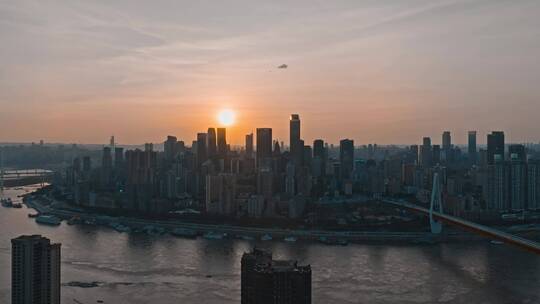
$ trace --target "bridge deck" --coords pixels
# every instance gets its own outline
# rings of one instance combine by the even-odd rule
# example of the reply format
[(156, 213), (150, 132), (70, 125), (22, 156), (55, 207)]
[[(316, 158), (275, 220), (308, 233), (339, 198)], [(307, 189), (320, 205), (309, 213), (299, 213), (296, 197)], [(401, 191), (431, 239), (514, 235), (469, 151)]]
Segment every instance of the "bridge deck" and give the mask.
[[(437, 212), (433, 212), (434, 219), (440, 220), (446, 223), (461, 227), (470, 231), (517, 246), (540, 255), (540, 244), (536, 242), (517, 236), (495, 229), (459, 218)], [(399, 202), (388, 200), (383, 200), (384, 202), (425, 214), (429, 216), (429, 209), (405, 202)]]

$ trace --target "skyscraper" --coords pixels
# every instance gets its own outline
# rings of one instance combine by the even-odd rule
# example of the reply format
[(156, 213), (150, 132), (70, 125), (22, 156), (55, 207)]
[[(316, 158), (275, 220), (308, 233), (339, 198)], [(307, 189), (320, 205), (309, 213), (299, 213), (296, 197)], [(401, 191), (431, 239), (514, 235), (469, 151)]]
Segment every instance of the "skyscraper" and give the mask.
[(251, 253), (244, 253), (241, 260), (241, 304), (247, 304), (256, 303), (257, 297), (256, 293), (255, 276), (253, 271), (258, 264), (270, 264), (272, 261), (272, 256), (271, 252), (262, 249), (254, 248)]
[(472, 164), (476, 164), (477, 162), (477, 149), (476, 140), (477, 132), (475, 131), (469, 131), (468, 134), (468, 152), (469, 160)]
[(216, 156), (217, 152), (217, 145), (216, 132), (214, 128), (208, 128), (207, 135), (207, 153), (209, 158)]
[(451, 146), (451, 135), (450, 131), (444, 131), (442, 135), (442, 146), (443, 150), (450, 150)]
[(313, 156), (316, 157), (324, 158), (325, 153), (324, 142), (322, 139), (315, 139), (313, 143)]
[(171, 136), (169, 135), (164, 143), (164, 154), (165, 158), (167, 161), (171, 161), (176, 155), (176, 149), (177, 139), (175, 136)]
[(253, 157), (253, 133), (249, 133), (251, 134), (247, 134), (245, 138), (245, 142), (246, 156), (249, 158)]
[(112, 183), (112, 170), (113, 162), (111, 148), (107, 146), (106, 145), (103, 149), (102, 161), (101, 176), (101, 180), (102, 186), (107, 187), (109, 187)]
[(421, 166), (425, 168), (428, 168), (432, 166), (432, 156), (433, 156), (431, 144), (431, 139), (428, 137), (424, 137), (422, 146), (420, 146), (420, 149), (418, 155), (419, 155), (419, 159), (418, 161)]
[(84, 172), (88, 172), (91, 171), (91, 160), (90, 156), (84, 156), (83, 159), (83, 164), (82, 169)]
[(324, 146), (324, 141), (321, 139), (316, 139), (313, 143), (313, 169), (315, 173), (314, 175), (317, 177), (323, 177), (326, 173), (326, 154), (327, 156), (326, 150)]
[(526, 165), (525, 161), (520, 159), (517, 154), (512, 154), (513, 158), (511, 159), (510, 166), (510, 193), (511, 209), (516, 210), (522, 210), (526, 208), (527, 192), (527, 172)]
[(502, 160), (506, 159), (505, 158), (505, 139), (504, 132), (500, 131), (493, 131), (492, 133), (487, 135), (487, 161), (488, 165), (493, 165), (495, 162), (495, 155), (500, 155)]
[(527, 208), (533, 210), (540, 210), (540, 160), (529, 160), (527, 167), (527, 179), (528, 185), (527, 194), (528, 192)]
[(256, 133), (256, 145), (257, 167), (259, 168), (264, 162), (272, 157), (272, 128), (257, 128)]
[(349, 179), (354, 168), (354, 141), (349, 139), (344, 139), (340, 141), (340, 155), (341, 179)]
[(228, 150), (226, 138), (226, 128), (217, 128), (217, 151), (220, 158), (224, 158), (227, 156)]
[(111, 148), (109, 147), (105, 147), (103, 148), (102, 161), (102, 168), (105, 169), (111, 169), (112, 167), (112, 157)]
[(303, 266), (299, 266), (296, 261), (284, 260), (273, 260), (271, 253), (256, 248), (250, 253), (244, 253), (241, 262), (241, 304), (311, 304), (311, 278), (312, 274), (310, 265)]
[(302, 158), (303, 150), (303, 143), (302, 146), (300, 142), (301, 132), (301, 124), (300, 119), (298, 114), (292, 114), (290, 118), (290, 147), (291, 157), (295, 164), (300, 167)]
[[(445, 162), (449, 162), (453, 161), (453, 151), (451, 141), (451, 135), (450, 131), (444, 131), (442, 135), (442, 158)], [(434, 159), (432, 164), (436, 164), (437, 163)]]
[(523, 162), (526, 162), (527, 160), (526, 150), (524, 145), (518, 144), (514, 144), (509, 146), (509, 155), (511, 160), (519, 160)]
[(503, 160), (499, 154), (495, 156), (494, 165), (488, 165), (488, 209), (493, 210), (505, 210), (510, 209), (510, 167), (508, 163)]
[(198, 133), (197, 136), (197, 143), (196, 147), (197, 155), (196, 153), (197, 159), (197, 163), (199, 167), (208, 159), (207, 148), (207, 134), (205, 133)]
[(432, 148), (432, 154), (433, 152), (432, 159), (432, 163), (435, 165), (440, 163), (441, 161), (441, 150), (439, 145), (433, 145)]
[(124, 148), (120, 147), (116, 147), (115, 150), (115, 156), (114, 158), (115, 168), (117, 168), (121, 167), (124, 161)]
[(25, 235), (11, 240), (12, 246), (12, 304), (60, 304), (60, 244), (51, 244), (49, 239), (38, 235)]

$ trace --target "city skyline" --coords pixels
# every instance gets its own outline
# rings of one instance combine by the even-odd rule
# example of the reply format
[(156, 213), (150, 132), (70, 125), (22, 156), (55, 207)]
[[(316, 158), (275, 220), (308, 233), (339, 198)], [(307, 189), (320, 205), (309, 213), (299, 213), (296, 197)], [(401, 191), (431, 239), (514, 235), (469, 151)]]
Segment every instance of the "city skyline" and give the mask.
[[(423, 133), (428, 133), (433, 135), (426, 136), (425, 134), (413, 142), (388, 143), (372, 142), (357, 142), (353, 147), (360, 147), (374, 144), (384, 146), (400, 146), (421, 145), (423, 140), (430, 139), (430, 145), (441, 146), (445, 149), (445, 137), (449, 136), (447, 144), (458, 147), (466, 147), (470, 145), (471, 134), (474, 134), (474, 147), (487, 147), (489, 139), (490, 133), (497, 132), (505, 133), (507, 138), (506, 145), (517, 144), (538, 144), (540, 142), (530, 141), (520, 142), (511, 140), (505, 130), (491, 130), (483, 134), (476, 130), (469, 130), (462, 134), (457, 134), (444, 128), (439, 134), (433, 134), (433, 130), (427, 130)], [(246, 140), (246, 136), (253, 135), (257, 129), (270, 129), (275, 135), (275, 128), (270, 126), (261, 128), (257, 127), (245, 134), (239, 135), (241, 140), (237, 142), (231, 140), (229, 135), (232, 127), (223, 125), (220, 127), (209, 126), (206, 130), (212, 134), (210, 138), (206, 138), (209, 133), (204, 133), (204, 130), (199, 130), (195, 133), (186, 137), (178, 137), (173, 134), (162, 135), (161, 138), (154, 141), (126, 143), (116, 143), (117, 146), (134, 147), (143, 147), (147, 144), (154, 144), (159, 145), (163, 144), (163, 138), (174, 137), (188, 146), (197, 141), (199, 135), (205, 135), (204, 141), (213, 141), (216, 146), (216, 130), (223, 132), (222, 139), (226, 140), (228, 145), (232, 148), (245, 148)], [(32, 140), (27, 142), (19, 141), (0, 141), (0, 144), (38, 144), (42, 145), (73, 144), (104, 146), (106, 141), (96, 142), (48, 142), (41, 138), (38, 140)], [(343, 138), (338, 137), (337, 142), (328, 141), (324, 138), (320, 137), (315, 137), (311, 140), (301, 140), (302, 143), (309, 145), (317, 141), (321, 140), (330, 145), (339, 146), (340, 142)], [(273, 137), (273, 141), (282, 144), (289, 149), (292, 147), (291, 134), (280, 137)], [(290, 114), (297, 118), (290, 118), (290, 121), (298, 120), (299, 114)], [(114, 134), (109, 139), (114, 140), (115, 136)], [(355, 141), (354, 137), (350, 137), (351, 140)], [(221, 119), (218, 114), (217, 119)], [(301, 136), (304, 137), (304, 131)], [(112, 142), (109, 146), (113, 146)]]
[(319, 137), (336, 144), (340, 138), (352, 138), (356, 143), (403, 144), (417, 143), (424, 135), (437, 139), (444, 130), (452, 131), (455, 143), (466, 143), (468, 130), (478, 130), (480, 144), (484, 144), (484, 135), (494, 130), (504, 130), (510, 142), (538, 142), (536, 113), (540, 112), (539, 91), (535, 83), (540, 71), (537, 12), (540, 4), (534, 1), (511, 3), (499, 1), (413, 1), (405, 3), (380, 3), (349, 1), (282, 4), (242, 1), (225, 4), (206, 3), (190, 4), (187, 10), (181, 2), (137, 3), (127, 6), (120, 3), (79, 2), (39, 3), (19, 1), (1, 4), (3, 49), (0, 62), (3, 72), (0, 76), (0, 128), (12, 130), (1, 135), (0, 142), (29, 142), (33, 141), (99, 143), (113, 133), (125, 144), (161, 141), (163, 135), (172, 134), (187, 141), (210, 126), (221, 127), (216, 114), (226, 108), (236, 112), (237, 124), (227, 128), (231, 144), (242, 144), (244, 135), (263, 127), (272, 127), (274, 136), (288, 142), (288, 113), (301, 113), (304, 125), (303, 138), (309, 142)]
[(0, 1), (0, 186), (0, 270), (0, 303), (22, 304), (99, 303), (317, 304), (324, 303), (540, 303), (540, 219), (540, 17), (539, 0), (294, 0), (198, 0), (53, 0)]

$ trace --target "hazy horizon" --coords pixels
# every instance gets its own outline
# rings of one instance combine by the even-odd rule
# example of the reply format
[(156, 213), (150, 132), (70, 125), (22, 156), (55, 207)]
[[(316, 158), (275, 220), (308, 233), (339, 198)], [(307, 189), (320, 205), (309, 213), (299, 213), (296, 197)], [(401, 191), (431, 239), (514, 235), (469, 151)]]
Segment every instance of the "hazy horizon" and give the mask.
[(356, 145), (421, 143), (422, 136), (430, 136), (434, 144), (440, 143), (442, 131), (449, 130), (455, 143), (466, 144), (468, 130), (478, 130), (478, 144), (484, 144), (486, 134), (493, 130), (504, 130), (508, 142), (539, 142), (540, 80), (540, 2), (536, 1), (358, 1), (290, 1), (274, 2), (244, 0), (223, 2), (205, 1), (190, 2), (178, 1), (56, 1), (52, 2), (20, 1), (0, 3), (0, 130), (0, 142), (45, 142), (107, 143), (112, 134), (121, 145), (163, 141), (167, 135), (174, 135), (188, 143), (209, 127), (219, 127), (216, 116), (222, 108), (236, 111), (237, 121), (229, 130), (228, 139), (234, 145), (243, 143), (244, 135), (260, 127), (272, 127), (275, 138), (288, 142), (289, 114), (298, 112), (302, 121), (302, 137), (308, 144), (318, 137), (336, 144), (340, 138), (353, 138)]

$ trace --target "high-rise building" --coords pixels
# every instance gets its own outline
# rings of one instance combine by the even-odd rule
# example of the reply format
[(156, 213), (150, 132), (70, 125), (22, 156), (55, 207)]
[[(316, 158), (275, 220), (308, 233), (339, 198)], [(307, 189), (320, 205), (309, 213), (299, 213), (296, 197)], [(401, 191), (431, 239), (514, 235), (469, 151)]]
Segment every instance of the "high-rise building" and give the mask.
[(169, 161), (173, 160), (177, 153), (176, 149), (177, 139), (175, 136), (167, 136), (167, 138), (165, 142), (164, 143), (164, 155), (166, 160)]
[(418, 161), (421, 166), (425, 168), (428, 168), (432, 166), (432, 157), (433, 155), (431, 143), (431, 139), (428, 137), (424, 137), (422, 146), (420, 146), (420, 149), (418, 155), (419, 155), (419, 159)]
[(488, 193), (488, 209), (493, 210), (505, 210), (510, 209), (510, 167), (508, 163), (501, 158), (500, 154), (497, 154), (493, 165), (488, 165), (488, 179), (487, 183)]
[(224, 215), (233, 215), (236, 210), (235, 202), (236, 196), (236, 175), (222, 173), (215, 175), (206, 175), (206, 211), (209, 213)]
[(226, 128), (217, 128), (217, 151), (220, 158), (224, 158), (227, 156), (228, 152), (228, 148), (226, 138)]
[[(442, 157), (439, 158), (446, 162), (452, 162), (454, 158), (454, 151), (452, 147), (451, 139), (451, 135), (450, 131), (444, 131), (442, 135), (442, 153)], [(435, 160), (433, 160), (433, 164), (437, 164)]]
[(296, 261), (284, 260), (273, 260), (270, 252), (255, 248), (252, 252), (243, 254), (241, 262), (241, 304), (311, 304), (311, 278), (312, 274), (310, 265), (300, 266)]
[(433, 145), (432, 148), (432, 154), (433, 152), (432, 159), (432, 163), (435, 165), (440, 163), (441, 161), (441, 149), (439, 145)]
[(286, 170), (285, 175), (286, 173), (285, 180), (285, 193), (286, 193), (291, 196), (294, 196), (296, 192), (296, 178), (295, 166), (292, 162), (288, 162), (286, 166)]
[(246, 156), (249, 158), (253, 157), (253, 150), (254, 152), (253, 145), (253, 133), (249, 133), (251, 134), (247, 134), (245, 138), (245, 144)]
[(340, 141), (340, 156), (341, 178), (344, 179), (351, 179), (351, 174), (354, 168), (354, 141), (349, 139), (344, 139)]
[(84, 156), (83, 159), (82, 171), (87, 172), (91, 171), (91, 160), (90, 156)]
[(316, 157), (320, 157), (321, 159), (325, 157), (325, 153), (324, 142), (322, 139), (315, 139), (313, 143), (313, 156)]
[(124, 161), (124, 148), (118, 147), (116, 147), (115, 150), (115, 156), (114, 160), (115, 164), (115, 168), (117, 168), (121, 167)]
[(153, 151), (153, 144), (151, 143), (145, 143), (144, 146), (145, 149), (144, 150), (145, 152), (149, 152)]
[(487, 135), (487, 161), (488, 165), (493, 165), (495, 162), (495, 155), (500, 155), (502, 160), (506, 159), (505, 158), (505, 139), (504, 132), (500, 131), (493, 131), (492, 133)]
[(509, 146), (509, 155), (511, 160), (519, 160), (523, 162), (526, 162), (527, 160), (526, 149), (524, 145), (518, 144), (514, 144)]
[(217, 153), (217, 141), (216, 132), (214, 128), (208, 128), (207, 135), (207, 153), (209, 158), (215, 157)]
[(527, 166), (527, 174), (528, 190), (527, 188), (528, 193), (527, 208), (533, 210), (540, 210), (540, 160), (529, 160)]
[(321, 139), (316, 139), (318, 140), (314, 140), (313, 145), (313, 171), (317, 172), (316, 177), (323, 177), (326, 173), (327, 153), (324, 145), (324, 141)]
[(241, 260), (241, 304), (246, 304), (257, 303), (257, 293), (256, 295), (257, 287), (255, 284), (255, 277), (254, 270), (257, 265), (262, 264), (271, 264), (272, 260), (272, 255), (269, 251), (257, 248), (254, 248), (251, 253), (244, 253)]
[[(306, 168), (310, 169), (312, 164), (313, 154), (311, 146), (307, 145), (303, 145), (303, 154), (302, 158), (303, 164)], [(303, 144), (303, 141), (302, 142)]]
[(275, 140), (273, 146), (273, 154), (275, 157), (279, 157), (281, 154), (281, 148), (279, 142), (280, 141)]
[(520, 160), (516, 154), (514, 154), (515, 157), (511, 159), (510, 166), (510, 193), (511, 209), (516, 210), (522, 210), (526, 208), (527, 192), (527, 172), (526, 165), (525, 161)]
[(157, 165), (157, 153), (154, 151), (142, 151), (137, 149), (135, 150), (130, 150), (126, 151), (125, 155), (127, 166), (127, 183), (130, 184), (135, 185), (154, 184), (155, 180), (156, 171)]
[(102, 162), (102, 168), (105, 169), (111, 169), (112, 167), (113, 162), (112, 161), (112, 153), (111, 148), (106, 146), (107, 147), (103, 147)]
[(303, 144), (301, 144), (301, 124), (300, 119), (298, 114), (292, 114), (290, 118), (290, 147), (291, 157), (294, 162), (296, 166), (301, 166), (301, 162), (303, 153)]
[(469, 131), (468, 134), (468, 154), (469, 160), (471, 164), (476, 164), (477, 162), (477, 139), (476, 141), (477, 132), (475, 131)]
[(442, 146), (443, 150), (450, 150), (452, 144), (451, 143), (451, 135), (450, 131), (444, 131), (442, 135)]
[(256, 133), (256, 147), (257, 167), (259, 167), (263, 164), (267, 163), (270, 158), (271, 160), (272, 154), (272, 128), (257, 128)]
[(51, 244), (49, 239), (38, 235), (24, 235), (11, 240), (12, 246), (12, 304), (60, 304), (60, 260), (61, 256), (60, 251), (61, 244)]
[(196, 153), (197, 159), (197, 163), (199, 167), (208, 159), (207, 148), (207, 134), (205, 133), (198, 133), (197, 136)]
[(270, 167), (265, 166), (261, 166), (257, 171), (257, 190), (258, 194), (262, 196), (266, 199), (271, 199), (274, 193), (274, 175)]
[(420, 155), (419, 154), (419, 146), (417, 145), (413, 145), (409, 146), (409, 157), (412, 162), (416, 164), (419, 164)]

